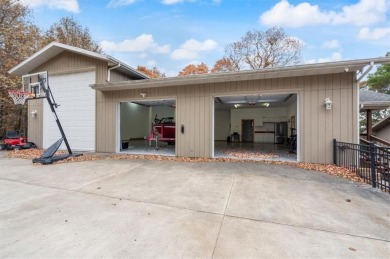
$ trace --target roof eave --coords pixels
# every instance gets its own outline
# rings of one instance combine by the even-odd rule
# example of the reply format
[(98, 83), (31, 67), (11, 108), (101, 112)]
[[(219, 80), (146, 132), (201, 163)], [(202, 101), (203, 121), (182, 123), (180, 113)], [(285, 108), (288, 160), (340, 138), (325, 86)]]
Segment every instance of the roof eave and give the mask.
[(118, 60), (111, 56), (107, 56), (109, 61), (110, 62), (114, 62), (112, 63), (116, 65), (120, 64), (121, 67), (125, 69), (125, 70), (138, 77), (141, 79), (149, 79), (149, 77), (141, 72), (131, 67), (124, 63), (119, 60)]
[(156, 79), (129, 81), (91, 85), (91, 88), (101, 91), (106, 91), (132, 89), (148, 88), (194, 84), (212, 83), (231, 81), (275, 78), (286, 77), (305, 76), (323, 74), (329, 74), (361, 71), (365, 66), (369, 65), (373, 62), (376, 64), (390, 63), (390, 58), (386, 57), (376, 58), (355, 60), (334, 62), (311, 64), (263, 69), (259, 70), (253, 70), (230, 72), (226, 72), (202, 75)]
[[(18, 75), (20, 76), (31, 72), (37, 67), (43, 63), (46, 62), (55, 56), (63, 52), (64, 51), (68, 51), (80, 54), (94, 58), (99, 60), (108, 61), (108, 59), (105, 55), (86, 50), (71, 46), (56, 42), (52, 42), (40, 50), (35, 53), (25, 60), (7, 72), (14, 75)], [(37, 65), (34, 64), (39, 57), (42, 61)]]

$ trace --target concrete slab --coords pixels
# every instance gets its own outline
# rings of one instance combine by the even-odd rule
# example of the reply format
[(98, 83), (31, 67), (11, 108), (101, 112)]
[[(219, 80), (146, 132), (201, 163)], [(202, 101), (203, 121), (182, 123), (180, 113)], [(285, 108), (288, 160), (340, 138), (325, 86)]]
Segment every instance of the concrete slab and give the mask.
[[(149, 258), (155, 257), (174, 258), (200, 258), (211, 257), (221, 222), (223, 216), (168, 207), (135, 202), (75, 192), (68, 192), (62, 191), (57, 193), (7, 211), (0, 213), (0, 258), (12, 257), (55, 258), (61, 257), (68, 258), (95, 258), (99, 257), (110, 258), (115, 257), (138, 258), (144, 257)], [(32, 187), (26, 187), (26, 193), (30, 193)], [(3, 182), (0, 182), (0, 190), (3, 186)]]
[(264, 165), (256, 163), (184, 163), (165, 161), (132, 160), (126, 161), (100, 161), (44, 166), (33, 166), (29, 160), (7, 159), (0, 153), (0, 207), (0, 257), (203, 257), (276, 257), (280, 258), (289, 257), (368, 257), (387, 258), (390, 253), (389, 221), (390, 196), (364, 184), (357, 184), (326, 174), (278, 165)]
[(20, 207), (21, 206), (34, 206), (35, 201), (43, 200), (47, 197), (63, 192), (60, 190), (43, 188), (39, 186), (30, 185), (22, 184), (21, 183), (7, 180), (0, 180), (0, 200), (1, 198), (0, 207), (0, 214), (5, 211)]
[(365, 238), (333, 233), (283, 225), (229, 217), (225, 216), (214, 254), (214, 258), (388, 258), (390, 250), (390, 243), (382, 241)]
[(167, 205), (171, 206), (215, 213), (223, 214), (226, 206), (234, 174), (239, 168), (239, 164), (234, 164), (218, 163), (218, 165), (205, 163), (184, 163), (164, 161), (146, 161), (143, 165), (124, 173), (119, 177), (113, 176), (81, 188), (82, 191), (98, 194), (103, 193), (112, 197), (125, 198), (133, 200)]
[(4, 166), (5, 170), (0, 170), (0, 179), (6, 179), (26, 183), (51, 187), (70, 190), (75, 190), (83, 186), (108, 177), (119, 174), (123, 172), (131, 170), (141, 165), (142, 164), (133, 160), (127, 161), (114, 161), (110, 160), (104, 161), (91, 161), (80, 163), (54, 164), (49, 166), (37, 165), (33, 165), (30, 160), (20, 159), (5, 159), (6, 163), (1, 165)]
[[(283, 166), (274, 167), (259, 167), (259, 172), (248, 171), (236, 175), (226, 214), (232, 216), (280, 223), (311, 228), (383, 239), (390, 241), (390, 195), (381, 192), (365, 184), (353, 184), (346, 180), (318, 172), (306, 171), (296, 172), (293, 176), (286, 178), (282, 175), (291, 174), (291, 168)], [(347, 202), (348, 198), (352, 202)]]

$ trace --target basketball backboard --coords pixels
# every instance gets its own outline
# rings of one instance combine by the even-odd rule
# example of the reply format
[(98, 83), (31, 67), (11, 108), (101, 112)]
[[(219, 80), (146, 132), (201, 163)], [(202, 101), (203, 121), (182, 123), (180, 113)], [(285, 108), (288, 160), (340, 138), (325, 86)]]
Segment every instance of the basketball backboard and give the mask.
[(31, 98), (41, 98), (46, 96), (46, 91), (44, 90), (48, 88), (48, 75), (47, 70), (43, 72), (36, 73), (24, 75), (22, 77), (22, 91), (31, 93)]

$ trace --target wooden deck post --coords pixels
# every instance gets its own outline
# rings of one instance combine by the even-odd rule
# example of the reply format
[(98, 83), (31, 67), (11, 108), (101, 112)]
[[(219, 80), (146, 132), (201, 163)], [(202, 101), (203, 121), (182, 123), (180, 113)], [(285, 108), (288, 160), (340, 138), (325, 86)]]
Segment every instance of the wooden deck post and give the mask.
[(369, 109), (365, 112), (367, 113), (367, 127), (366, 125), (367, 139), (369, 141), (371, 141), (372, 129), (372, 111), (373, 110)]

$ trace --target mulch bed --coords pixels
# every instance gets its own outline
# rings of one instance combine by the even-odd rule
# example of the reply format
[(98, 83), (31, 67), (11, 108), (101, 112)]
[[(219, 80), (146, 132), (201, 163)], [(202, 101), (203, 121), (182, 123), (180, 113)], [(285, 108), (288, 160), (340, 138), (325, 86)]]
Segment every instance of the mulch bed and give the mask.
[[(308, 170), (313, 170), (318, 171), (357, 182), (364, 183), (364, 180), (353, 172), (345, 168), (327, 164), (302, 163), (282, 161), (258, 160), (244, 160), (229, 158), (201, 158), (179, 157), (174, 157), (154, 155), (143, 155), (121, 154), (109, 154), (87, 153), (82, 156), (70, 158), (56, 162), (57, 164), (88, 161), (103, 160), (142, 160), (165, 161), (188, 162), (194, 163), (199, 162), (226, 162), (239, 163), (252, 162), (266, 164), (285, 165)], [(27, 149), (25, 150), (17, 150), (9, 151), (7, 155), (11, 158), (33, 159), (41, 156), (44, 150), (36, 149)], [(67, 153), (64, 151), (59, 151), (55, 154), (62, 154)], [(265, 159), (267, 158), (263, 157), (261, 158)]]

